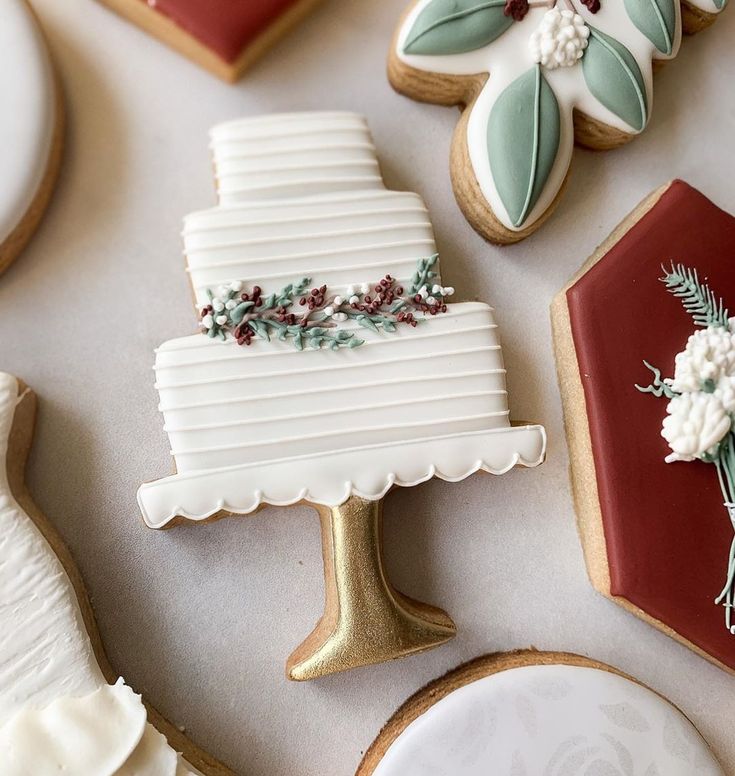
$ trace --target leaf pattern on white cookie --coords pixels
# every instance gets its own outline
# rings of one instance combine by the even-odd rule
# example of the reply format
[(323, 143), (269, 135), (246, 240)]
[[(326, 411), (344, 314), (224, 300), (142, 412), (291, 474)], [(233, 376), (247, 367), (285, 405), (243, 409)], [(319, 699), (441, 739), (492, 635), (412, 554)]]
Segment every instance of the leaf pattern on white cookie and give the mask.
[(639, 732), (646, 732), (650, 730), (650, 724), (636, 708), (630, 702), (623, 702), (621, 703), (606, 705), (600, 705), (600, 709), (610, 721), (619, 727), (632, 731)]

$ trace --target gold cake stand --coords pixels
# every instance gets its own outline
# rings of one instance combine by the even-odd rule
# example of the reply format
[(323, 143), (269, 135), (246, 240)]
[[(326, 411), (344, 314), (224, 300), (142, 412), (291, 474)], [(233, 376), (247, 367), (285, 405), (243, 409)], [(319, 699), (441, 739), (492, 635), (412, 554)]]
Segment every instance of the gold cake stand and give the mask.
[(332, 508), (310, 503), (320, 515), (325, 584), (325, 606), (323, 615), (310, 635), (289, 657), (286, 668), (287, 675), (291, 680), (304, 681), (366, 665), (374, 664), (420, 652), (444, 643), (456, 635), (456, 626), (447, 613), (438, 608), (412, 599), (397, 591), (387, 579), (384, 567), (382, 533), (382, 500), (370, 501), (352, 495), (344, 504)]

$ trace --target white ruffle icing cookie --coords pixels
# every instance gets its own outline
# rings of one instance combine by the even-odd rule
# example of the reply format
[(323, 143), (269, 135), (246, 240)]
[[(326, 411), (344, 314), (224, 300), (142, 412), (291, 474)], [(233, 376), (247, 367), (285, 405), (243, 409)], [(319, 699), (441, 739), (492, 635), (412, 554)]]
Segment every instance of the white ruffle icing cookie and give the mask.
[[(31, 441), (35, 410), (34, 394), (10, 375), (0, 372), (0, 678), (0, 747), (3, 776), (56, 776), (60, 773), (81, 776), (226, 776), (231, 773), (197, 748), (152, 710), (120, 679), (113, 684), (115, 675), (107, 663), (79, 574), (54, 529), (32, 503), (23, 483), (23, 472)], [(184, 749), (187, 760), (176, 752)]]
[(43, 36), (27, 0), (3, 0), (0, 10), (0, 99), (4, 108), (0, 113), (0, 168), (2, 175), (0, 186), (0, 273), (9, 265), (31, 237), (45, 210), (59, 169), (62, 148), (63, 116), (61, 97)]
[(367, 752), (356, 776), (479, 776), (667, 776), (724, 776), (723, 770), (694, 726), (676, 707), (656, 693), (610, 667), (576, 655), (528, 651), (487, 656), (468, 663), (421, 690), (395, 713)]

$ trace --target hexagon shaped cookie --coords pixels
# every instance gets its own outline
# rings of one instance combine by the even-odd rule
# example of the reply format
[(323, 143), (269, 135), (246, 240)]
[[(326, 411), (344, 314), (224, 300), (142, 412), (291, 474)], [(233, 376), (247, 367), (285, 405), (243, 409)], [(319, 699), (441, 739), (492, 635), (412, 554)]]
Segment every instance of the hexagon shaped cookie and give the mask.
[(672, 452), (661, 433), (668, 403), (636, 388), (650, 384), (652, 375), (643, 359), (673, 375), (675, 359), (696, 327), (681, 301), (661, 284), (662, 265), (683, 264), (697, 272), (703, 288), (706, 283), (732, 310), (735, 306), (735, 219), (684, 182), (674, 181), (652, 194), (612, 234), (553, 301), (552, 316), (556, 354), (570, 454), (574, 498), (588, 572), (595, 589), (725, 669), (735, 670), (735, 636), (725, 626), (722, 607), (714, 604), (726, 580), (733, 530), (714, 465), (701, 460), (667, 463), (665, 457)]

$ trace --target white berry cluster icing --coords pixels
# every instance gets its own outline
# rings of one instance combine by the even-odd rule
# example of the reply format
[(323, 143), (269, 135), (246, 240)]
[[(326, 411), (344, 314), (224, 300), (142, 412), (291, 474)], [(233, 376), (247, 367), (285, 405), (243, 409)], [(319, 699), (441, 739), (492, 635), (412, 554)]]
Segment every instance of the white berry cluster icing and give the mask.
[[(735, 319), (730, 318), (722, 299), (718, 300), (708, 285), (700, 281), (696, 270), (680, 265), (672, 265), (662, 279), (668, 290), (682, 300), (684, 307), (699, 328), (689, 337), (684, 350), (675, 356), (674, 377), (662, 379), (660, 370), (645, 362), (653, 374), (653, 383), (638, 390), (669, 399), (661, 432), (672, 451), (665, 460), (669, 462), (698, 460), (715, 465), (725, 506), (735, 529)], [(730, 550), (726, 583), (715, 603), (723, 603), (727, 628), (735, 635), (735, 626), (732, 622), (732, 608), (735, 601), (735, 542)]]
[[(574, 111), (615, 130), (623, 138), (641, 132), (648, 124), (653, 102), (653, 60), (669, 60), (677, 55), (682, 33), (680, 0), (495, 0), (481, 4), (472, 0), (418, 0), (408, 13), (397, 35), (394, 54), (403, 66), (428, 73), (471, 78), (480, 72), (490, 74), (478, 95), (471, 93), (469, 115), (460, 146), (467, 155), (479, 190), (494, 218), (511, 234), (531, 228), (549, 210), (559, 194), (569, 170), (574, 144)], [(696, 5), (710, 13), (718, 13), (726, 4), (720, 0), (697, 0)], [(466, 210), (471, 204), (459, 201)], [(432, 99), (428, 91), (421, 98)]]
[(17, 379), (0, 371), (0, 585), (6, 605), (0, 606), (0, 743), (3, 776), (56, 776), (61, 773), (106, 776), (202, 776), (169, 747), (164, 737), (148, 723), (142, 700), (120, 681), (113, 687), (108, 685), (96, 661), (72, 583), (52, 548), (12, 495), (7, 476), (8, 441), (17, 405), (26, 395), (19, 397)]
[(549, 69), (554, 69), (558, 67), (570, 67), (574, 65), (581, 59), (588, 44), (590, 30), (581, 16), (572, 10), (555, 8), (548, 11), (544, 16), (538, 28), (530, 37), (529, 46), (533, 61)]
[(609, 671), (571, 665), (532, 665), (500, 671), (460, 687), (442, 698), (405, 728), (391, 744), (373, 772), (374, 776), (423, 776), (430, 773), (458, 776), (577, 776), (725, 776), (722, 769), (693, 725), (681, 712), (653, 691)]
[(365, 119), (350, 113), (306, 113), (268, 116), (222, 124), (211, 132), (220, 205), (185, 217), (185, 254), (204, 333), (163, 343), (156, 352), (156, 382), (177, 474), (142, 486), (138, 498), (147, 524), (159, 528), (177, 516), (200, 520), (220, 511), (248, 513), (263, 503), (286, 505), (302, 501), (337, 506), (354, 494), (376, 501), (395, 484), (410, 486), (434, 476), (457, 481), (479, 469), (500, 473), (517, 464), (535, 465), (542, 459), (545, 441), (540, 427), (510, 427), (504, 370), (492, 308), (480, 303), (446, 304), (453, 290), (441, 280), (432, 227), (424, 204), (416, 194), (387, 191), (384, 186)]

